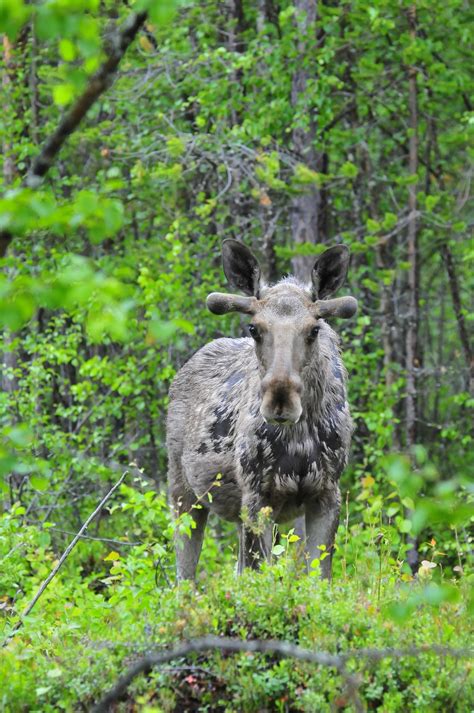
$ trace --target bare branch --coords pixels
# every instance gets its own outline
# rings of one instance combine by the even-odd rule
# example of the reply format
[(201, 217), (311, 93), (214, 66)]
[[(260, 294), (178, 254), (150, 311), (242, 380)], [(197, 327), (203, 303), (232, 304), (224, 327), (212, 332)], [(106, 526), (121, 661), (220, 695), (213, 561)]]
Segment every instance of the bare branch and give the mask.
[(140, 659), (118, 680), (116, 684), (101, 700), (94, 709), (94, 713), (106, 713), (114, 702), (121, 698), (134, 678), (140, 674), (149, 672), (153, 668), (177, 658), (183, 657), (190, 653), (217, 650), (228, 652), (249, 652), (276, 653), (282, 656), (295, 658), (335, 668), (339, 671), (344, 668), (344, 661), (338, 656), (323, 652), (316, 652), (285, 642), (273, 640), (264, 641), (256, 640), (246, 641), (214, 636), (207, 636), (182, 643), (154, 654), (149, 654)]
[[(131, 547), (142, 546), (144, 543), (141, 541), (125, 541), (108, 538), (95, 537), (93, 536), (82, 534), (79, 539), (86, 539), (113, 545), (118, 546), (126, 546)], [(74, 535), (74, 532), (64, 530), (54, 526), (50, 529), (62, 534)]]

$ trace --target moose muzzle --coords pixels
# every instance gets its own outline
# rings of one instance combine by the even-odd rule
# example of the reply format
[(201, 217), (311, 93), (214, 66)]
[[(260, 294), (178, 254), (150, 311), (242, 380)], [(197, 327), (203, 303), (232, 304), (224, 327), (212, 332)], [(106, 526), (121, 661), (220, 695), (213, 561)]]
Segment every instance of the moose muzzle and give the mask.
[(260, 412), (266, 422), (281, 425), (291, 425), (297, 423), (301, 416), (302, 412), (301, 396), (302, 388), (302, 382), (299, 376), (295, 374), (286, 374), (278, 375), (268, 374), (262, 381), (262, 400)]

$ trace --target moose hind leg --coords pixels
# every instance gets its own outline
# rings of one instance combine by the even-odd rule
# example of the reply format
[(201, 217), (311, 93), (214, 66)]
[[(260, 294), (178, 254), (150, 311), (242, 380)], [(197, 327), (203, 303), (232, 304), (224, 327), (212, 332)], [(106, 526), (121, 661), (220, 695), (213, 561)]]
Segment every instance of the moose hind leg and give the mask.
[(175, 532), (174, 536), (176, 559), (176, 569), (178, 581), (185, 580), (194, 580), (203, 542), (204, 534), (208, 516), (208, 509), (193, 509), (191, 514), (196, 526), (191, 529), (191, 535), (179, 532), (179, 525)]
[[(327, 492), (319, 499), (307, 504), (305, 517), (306, 533), (306, 541), (305, 546), (308, 569), (313, 560), (325, 555), (320, 561), (321, 577), (327, 579), (331, 579), (333, 550), (335, 538), (339, 522), (340, 506), (340, 493), (338, 487), (335, 491)], [(321, 549), (322, 544), (326, 549)]]

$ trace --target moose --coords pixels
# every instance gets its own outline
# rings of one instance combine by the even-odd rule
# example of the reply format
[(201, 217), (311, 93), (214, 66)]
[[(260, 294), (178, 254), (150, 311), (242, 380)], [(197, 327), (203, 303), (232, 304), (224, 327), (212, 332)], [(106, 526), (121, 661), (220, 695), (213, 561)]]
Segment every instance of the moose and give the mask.
[[(335, 317), (348, 318), (355, 314), (358, 302), (351, 296), (327, 299), (341, 287), (348, 271), (349, 251), (343, 244), (328, 249), (317, 258), (311, 272), (311, 285), (305, 285), (290, 275), (273, 285), (264, 284), (257, 259), (243, 243), (229, 238), (222, 243), (223, 269), (231, 289), (245, 294), (211, 293), (206, 300), (209, 310), (218, 316), (237, 311), (251, 317), (246, 338), (219, 338), (203, 346), (179, 371), (171, 387), (167, 426), (169, 496), (175, 517), (190, 511), (195, 523), (190, 535), (176, 533), (175, 538), (178, 580), (194, 579), (209, 511), (238, 524), (239, 538), (238, 573), (246, 567), (256, 567), (271, 554), (273, 523), (282, 523), (304, 514), (306, 536), (304, 546), (307, 563), (321, 556), (321, 577), (331, 578), (333, 546), (339, 520), (341, 498), (338, 481), (348, 459), (352, 427), (346, 391), (347, 374), (341, 359), (338, 336), (324, 319)], [(257, 526), (262, 509), (270, 515), (265, 526)]]

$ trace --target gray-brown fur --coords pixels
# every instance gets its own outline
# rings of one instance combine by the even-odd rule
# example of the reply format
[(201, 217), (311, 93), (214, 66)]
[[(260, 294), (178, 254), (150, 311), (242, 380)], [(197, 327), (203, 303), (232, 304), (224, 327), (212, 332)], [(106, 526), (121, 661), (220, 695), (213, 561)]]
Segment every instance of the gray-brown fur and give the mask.
[[(309, 562), (320, 554), (319, 545), (325, 545), (331, 553), (338, 522), (340, 505), (339, 477), (347, 462), (352, 426), (346, 394), (346, 372), (339, 353), (338, 337), (329, 325), (316, 315), (317, 297), (337, 288), (345, 276), (348, 255), (341, 249), (330, 255), (309, 288), (290, 277), (271, 287), (260, 284), (258, 264), (250, 251), (235, 241), (225, 241), (224, 268), (231, 285), (253, 295), (250, 309), (243, 298), (231, 297), (233, 308), (251, 314), (254, 338), (218, 339), (201, 348), (180, 370), (170, 390), (167, 439), (168, 443), (170, 498), (176, 514), (191, 510), (198, 498), (204, 509), (191, 511), (197, 524), (190, 537), (178, 537), (176, 550), (178, 578), (194, 578), (208, 511), (239, 524), (240, 543), (238, 569), (257, 565), (262, 558), (268, 557), (271, 543), (271, 527), (262, 534), (254, 534), (253, 528), (242, 523), (242, 511), (247, 525), (256, 521), (262, 507), (271, 507), (272, 519), (279, 524), (304, 513), (306, 525), (306, 551)], [(331, 556), (321, 561), (323, 576), (330, 576)], [(229, 296), (222, 295), (222, 313), (228, 310)], [(213, 486), (218, 473), (222, 474), (219, 487)], [(205, 496), (212, 493), (212, 502)]]

